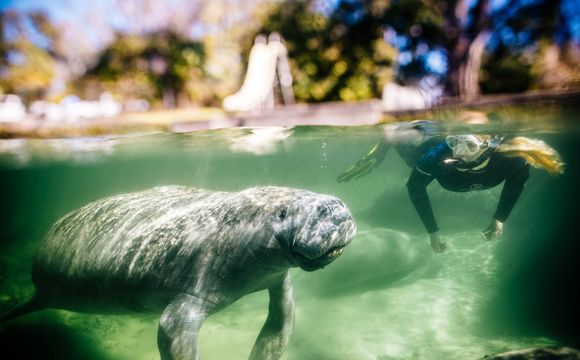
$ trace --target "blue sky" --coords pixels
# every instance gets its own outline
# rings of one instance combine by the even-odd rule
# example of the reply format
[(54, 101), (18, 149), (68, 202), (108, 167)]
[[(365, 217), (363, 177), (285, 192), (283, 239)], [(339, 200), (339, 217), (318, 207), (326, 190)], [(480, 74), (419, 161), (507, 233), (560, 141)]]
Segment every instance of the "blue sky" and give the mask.
[[(38, 9), (45, 10), (52, 18), (58, 22), (63, 21), (74, 21), (86, 16), (88, 11), (97, 11), (107, 15), (107, 19), (117, 27), (123, 27), (122, 21), (126, 21), (115, 17), (114, 12), (110, 12), (117, 4), (117, 0), (0, 0), (0, 10), (9, 9), (27, 10)], [(580, 40), (580, 0), (562, 0), (562, 14), (566, 21), (570, 25), (568, 29), (574, 39)], [(500, 8), (504, 6), (508, 0), (491, 0), (491, 4), (493, 8)], [(321, 0), (327, 2), (331, 8), (337, 4), (338, 0)], [(521, 0), (524, 1), (534, 2), (536, 0)]]
[(119, 16), (115, 16), (115, 12), (110, 10), (117, 6), (117, 0), (0, 0), (0, 10), (7, 9), (11, 9), (24, 11), (33, 10), (40, 10), (45, 11), (56, 23), (67, 22), (78, 23), (84, 27), (91, 26), (84, 23), (94, 13), (104, 19), (110, 24), (122, 29), (127, 20)]
[(0, 0), (0, 10), (7, 9), (27, 10), (40, 9), (45, 10), (56, 20), (64, 20), (73, 18), (78, 9), (69, 6), (75, 4), (75, 1), (51, 0)]
[[(0, 0), (0, 10), (7, 9), (27, 10), (38, 9), (46, 11), (52, 19), (58, 22), (68, 22), (79, 23), (80, 27), (86, 29), (91, 26), (83, 22), (94, 12), (98, 12), (101, 17), (118, 29), (121, 29), (126, 26), (126, 19), (117, 16), (110, 10), (117, 6), (117, 0)], [(572, 38), (580, 42), (580, 0), (562, 0), (561, 11), (562, 16), (568, 25), (567, 30)], [(446, 64), (444, 56), (440, 53), (436, 52), (429, 52), (426, 65), (433, 71), (437, 73), (441, 73), (445, 71)], [(490, 0), (492, 7), (496, 9), (504, 6), (510, 0)], [(340, 0), (319, 0), (325, 1), (330, 8), (336, 5)], [(405, 64), (405, 51), (401, 55), (401, 64)], [(519, 0), (523, 2), (533, 2), (539, 0)], [(170, 2), (173, 0), (165, 0)]]
[[(18, 0), (0, 0), (0, 10), (7, 9), (14, 9), (25, 10), (40, 9), (45, 10), (55, 21), (73, 21), (79, 18), (79, 15), (87, 13), (88, 9), (92, 11), (99, 11), (105, 13), (109, 13), (107, 18), (116, 25), (122, 26), (122, 24), (115, 23), (117, 19), (111, 13), (110, 9), (117, 5), (115, 0)], [(580, 39), (580, 0), (562, 0), (562, 14), (570, 25), (570, 31), (575, 39)], [(493, 8), (502, 8), (509, 0), (491, 0), (491, 4)], [(337, 4), (339, 0), (322, 0), (327, 2), (331, 8)], [(535, 0), (526, 0), (532, 2)]]

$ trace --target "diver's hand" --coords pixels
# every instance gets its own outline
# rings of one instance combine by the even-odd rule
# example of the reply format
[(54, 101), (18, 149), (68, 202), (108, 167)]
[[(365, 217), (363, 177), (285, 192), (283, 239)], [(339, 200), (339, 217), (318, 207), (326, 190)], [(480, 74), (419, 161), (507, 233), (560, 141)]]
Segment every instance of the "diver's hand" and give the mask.
[(492, 223), (485, 229), (483, 230), (482, 235), (481, 233), (483, 239), (487, 241), (495, 239), (501, 235), (503, 230), (503, 223), (498, 220), (494, 219), (493, 219)]
[(432, 248), (435, 253), (441, 253), (445, 251), (447, 247), (446, 243), (442, 243), (440, 240), (438, 231), (433, 233), (429, 233), (430, 240), (430, 244)]

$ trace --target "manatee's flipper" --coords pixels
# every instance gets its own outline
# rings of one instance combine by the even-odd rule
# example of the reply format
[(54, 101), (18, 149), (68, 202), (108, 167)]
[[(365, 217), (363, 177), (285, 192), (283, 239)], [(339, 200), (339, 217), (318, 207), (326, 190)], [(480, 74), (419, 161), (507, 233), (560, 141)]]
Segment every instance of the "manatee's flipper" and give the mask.
[(209, 314), (208, 310), (203, 301), (193, 296), (186, 294), (179, 294), (175, 299), (170, 302), (161, 315), (158, 331), (158, 344), (161, 360), (188, 359), (199, 359), (199, 348), (198, 339), (199, 331), (205, 319)]
[(269, 310), (267, 318), (255, 343), (250, 356), (249, 360), (272, 360), (279, 359), (282, 355), (284, 350), (290, 339), (294, 324), (294, 306), (293, 291), (291, 282), (290, 273), (288, 271), (281, 279), (280, 283), (273, 287), (269, 288)]
[(338, 182), (347, 182), (353, 179), (356, 179), (364, 176), (371, 172), (372, 170), (380, 165), (384, 159), (391, 145), (385, 141), (379, 141), (369, 152), (369, 153), (355, 164), (348, 169), (342, 174), (337, 178)]
[(39, 293), (34, 293), (29, 299), (23, 301), (16, 305), (5, 313), (0, 316), (0, 323), (2, 323), (21, 316), (26, 314), (47, 308), (46, 304), (38, 294)]

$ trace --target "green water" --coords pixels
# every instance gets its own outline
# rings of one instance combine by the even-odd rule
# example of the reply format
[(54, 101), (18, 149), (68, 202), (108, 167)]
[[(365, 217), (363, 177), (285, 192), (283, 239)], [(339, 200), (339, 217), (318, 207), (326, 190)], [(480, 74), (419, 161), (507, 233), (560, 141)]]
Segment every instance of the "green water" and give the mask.
[[(297, 309), (295, 331), (282, 359), (479, 359), (484, 355), (522, 348), (555, 345), (580, 346), (580, 297), (576, 294), (580, 269), (580, 243), (577, 238), (579, 132), (569, 124), (555, 128), (539, 126), (524, 129), (518, 134), (544, 140), (558, 150), (567, 164), (565, 175), (553, 177), (535, 168), (499, 240), (483, 243), (479, 232), (490, 223), (502, 187), (471, 193), (450, 193), (434, 183), (428, 189), (447, 249), (441, 256), (432, 253), (424, 230), (410, 202), (405, 185), (410, 170), (394, 151), (390, 151), (381, 166), (364, 178), (339, 184), (335, 177), (365, 154), (383, 134), (383, 127), (317, 127), (237, 129), (177, 134), (152, 134), (127, 137), (72, 140), (0, 140), (0, 305), (5, 307), (31, 293), (30, 269), (35, 246), (55, 220), (84, 204), (106, 196), (170, 184), (234, 191), (257, 185), (291, 186), (336, 195), (347, 203), (358, 223), (358, 235), (341, 257), (325, 269), (310, 273), (292, 269)], [(23, 358), (68, 359), (159, 359), (156, 343), (157, 315), (88, 315), (48, 309), (0, 326), (0, 357), (14, 350)], [(267, 291), (249, 295), (206, 321), (201, 331), (201, 354), (203, 359), (246, 359), (267, 314)]]

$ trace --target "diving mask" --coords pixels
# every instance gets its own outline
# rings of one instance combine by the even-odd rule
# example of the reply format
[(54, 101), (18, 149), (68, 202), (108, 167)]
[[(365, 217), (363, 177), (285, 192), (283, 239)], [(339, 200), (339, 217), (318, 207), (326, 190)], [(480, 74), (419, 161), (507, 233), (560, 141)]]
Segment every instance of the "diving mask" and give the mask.
[(465, 161), (472, 161), (476, 159), (482, 155), (488, 147), (487, 142), (482, 140), (481, 138), (475, 135), (450, 135), (446, 137), (446, 142), (448, 146), (453, 152), (453, 157), (461, 159)]

